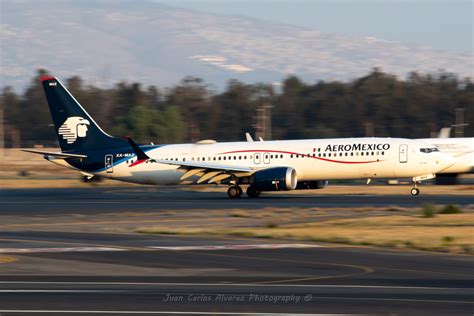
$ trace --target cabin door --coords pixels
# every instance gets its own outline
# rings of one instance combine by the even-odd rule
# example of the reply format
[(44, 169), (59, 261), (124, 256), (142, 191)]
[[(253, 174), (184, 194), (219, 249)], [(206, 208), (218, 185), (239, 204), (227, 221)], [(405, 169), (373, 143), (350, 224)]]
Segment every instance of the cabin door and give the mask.
[(408, 159), (408, 145), (404, 144), (401, 144), (399, 148), (399, 162), (402, 163), (407, 163)]
[(254, 156), (254, 163), (256, 164), (260, 164), (261, 162), (261, 154), (259, 153), (255, 153)]
[(113, 155), (109, 154), (108, 154), (106, 155), (105, 156), (105, 165), (106, 173), (113, 173)]

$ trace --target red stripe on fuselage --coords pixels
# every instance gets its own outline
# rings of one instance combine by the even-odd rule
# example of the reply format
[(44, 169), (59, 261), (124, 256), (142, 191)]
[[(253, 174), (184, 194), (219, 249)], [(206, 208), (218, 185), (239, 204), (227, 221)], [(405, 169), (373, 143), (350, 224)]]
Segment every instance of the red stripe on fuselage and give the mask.
[(138, 160), (135, 162), (129, 165), (129, 167), (132, 167), (142, 163), (148, 160), (146, 159), (141, 159), (143, 160)]
[(301, 155), (305, 157), (311, 158), (324, 161), (337, 163), (350, 164), (360, 164), (369, 163), (380, 162), (380, 160), (368, 161), (345, 161), (335, 160), (318, 157), (314, 157), (310, 155), (293, 152), (286, 151), (270, 150), (243, 150), (239, 151), (233, 151), (221, 153), (219, 155), (225, 154), (242, 153), (246, 153), (253, 152), (257, 153), (260, 152), (277, 153), (290, 154), (297, 155)]

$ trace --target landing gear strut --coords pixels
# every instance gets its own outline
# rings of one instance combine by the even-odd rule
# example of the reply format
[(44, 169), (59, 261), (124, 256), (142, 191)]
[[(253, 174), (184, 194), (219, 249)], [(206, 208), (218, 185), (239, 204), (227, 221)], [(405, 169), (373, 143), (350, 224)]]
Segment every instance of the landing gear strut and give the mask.
[(419, 195), (420, 191), (417, 187), (417, 182), (415, 182), (414, 181), (413, 186), (411, 190), (411, 195), (415, 196)]
[(229, 197), (229, 198), (233, 198), (233, 199), (241, 197), (243, 191), (242, 190), (240, 186), (236, 185), (231, 185), (228, 189), (227, 193)]

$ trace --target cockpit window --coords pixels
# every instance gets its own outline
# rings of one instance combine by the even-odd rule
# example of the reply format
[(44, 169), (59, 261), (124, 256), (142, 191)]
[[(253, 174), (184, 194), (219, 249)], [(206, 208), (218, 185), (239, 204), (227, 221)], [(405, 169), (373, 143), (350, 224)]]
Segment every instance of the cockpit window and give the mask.
[(439, 152), (439, 149), (437, 148), (420, 148), (420, 150), (421, 152), (426, 153)]

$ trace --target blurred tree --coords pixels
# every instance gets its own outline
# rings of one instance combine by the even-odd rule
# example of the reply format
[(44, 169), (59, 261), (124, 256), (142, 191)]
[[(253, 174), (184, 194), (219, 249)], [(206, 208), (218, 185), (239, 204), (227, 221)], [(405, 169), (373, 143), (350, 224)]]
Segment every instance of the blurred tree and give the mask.
[(43, 69), (39, 69), (36, 75), (32, 80), (30, 84), (22, 95), (20, 103), (21, 111), (21, 119), (16, 128), (21, 132), (21, 138), (22, 146), (32, 146), (39, 141), (46, 142), (50, 145), (57, 139), (54, 129), (48, 105), (44, 93), (41, 81), (39, 80), (39, 76), (48, 75), (47, 71)]
[[(318, 82), (314, 84), (306, 84), (293, 75), (285, 79), (278, 94), (270, 84), (246, 84), (232, 79), (221, 93), (213, 92), (200, 78), (186, 77), (177, 86), (165, 91), (153, 86), (144, 88), (138, 83), (120, 82), (109, 90), (91, 86), (84, 86), (83, 80), (77, 75), (66, 80), (67, 86), (76, 98), (106, 131), (117, 136), (129, 135), (141, 142), (161, 142), (169, 143), (211, 138), (223, 141), (242, 140), (245, 132), (254, 132), (257, 122), (257, 110), (266, 102), (273, 106), (272, 113), (273, 139), (319, 138), (336, 137), (357, 137), (365, 135), (367, 123), (373, 127), (374, 136), (408, 137), (412, 138), (429, 137), (432, 132), (454, 124), (456, 107), (464, 109), (466, 123), (470, 124), (464, 130), (466, 136), (474, 136), (474, 85), (471, 78), (460, 79), (455, 75), (443, 72), (422, 75), (412, 71), (405, 81), (375, 68), (367, 75), (349, 82)], [(7, 145), (10, 141), (12, 131), (22, 136), (22, 146), (31, 146), (36, 143), (54, 144), (56, 139), (44, 93), (38, 77), (47, 74), (46, 70), (40, 69), (24, 92), (18, 95), (11, 87), (3, 87), (2, 91), (7, 127), (6, 133)]]

